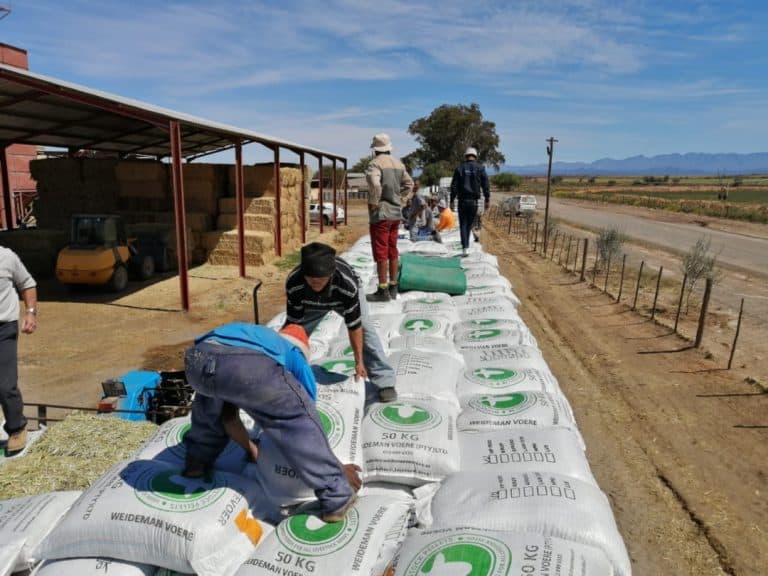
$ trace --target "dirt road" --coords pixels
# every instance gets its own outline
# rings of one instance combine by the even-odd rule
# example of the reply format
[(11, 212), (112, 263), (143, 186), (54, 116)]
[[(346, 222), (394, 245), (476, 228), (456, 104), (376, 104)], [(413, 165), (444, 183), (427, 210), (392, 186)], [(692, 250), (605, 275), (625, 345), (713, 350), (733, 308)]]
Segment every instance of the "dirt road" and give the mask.
[[(521, 310), (574, 409), (596, 477), (610, 500), (633, 561), (634, 576), (699, 576), (768, 574), (768, 511), (766, 467), (768, 460), (768, 396), (745, 382), (743, 371), (723, 372), (695, 351), (663, 352), (680, 348), (680, 342), (661, 328), (635, 315), (529, 252), (527, 248), (487, 227), (483, 234), (487, 250), (498, 253), (502, 267), (523, 302)], [(225, 321), (252, 319), (251, 291), (255, 280), (237, 278), (235, 268), (201, 266), (190, 272), (191, 313), (178, 311), (178, 281), (171, 277), (117, 298), (108, 294), (68, 293), (49, 285), (41, 285), (40, 328), (34, 335), (20, 337), (20, 382), (27, 401), (92, 405), (99, 396), (101, 380), (138, 368), (167, 369), (181, 366), (182, 352), (195, 335)], [(272, 265), (247, 271), (265, 282), (258, 297), (263, 320), (284, 308), (283, 280), (287, 272)], [(344, 247), (365, 231), (364, 208), (350, 204), (351, 226), (322, 238)]]
[(637, 316), (547, 260), (530, 252), (530, 248), (487, 226), (484, 242), (488, 250), (499, 255), (503, 273), (509, 278), (522, 302), (521, 313), (536, 337), (552, 369), (573, 406), (596, 477), (609, 498), (632, 559), (634, 576), (748, 574), (768, 574), (768, 550), (764, 545), (768, 528), (767, 477), (768, 447), (768, 395), (743, 381), (744, 373), (722, 371), (696, 351), (668, 352), (681, 348), (679, 340), (667, 330)]

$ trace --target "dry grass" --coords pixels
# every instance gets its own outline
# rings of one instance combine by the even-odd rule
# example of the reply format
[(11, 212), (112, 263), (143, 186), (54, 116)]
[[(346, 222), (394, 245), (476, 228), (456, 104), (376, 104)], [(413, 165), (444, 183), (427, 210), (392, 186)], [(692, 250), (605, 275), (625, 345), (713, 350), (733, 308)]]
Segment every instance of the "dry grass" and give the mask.
[(156, 430), (157, 426), (149, 422), (132, 422), (109, 416), (100, 416), (74, 412), (61, 422), (53, 424), (28, 450), (25, 455), (5, 461), (0, 470), (0, 500), (45, 493), (60, 490), (81, 490), (88, 487), (114, 464), (132, 456)]

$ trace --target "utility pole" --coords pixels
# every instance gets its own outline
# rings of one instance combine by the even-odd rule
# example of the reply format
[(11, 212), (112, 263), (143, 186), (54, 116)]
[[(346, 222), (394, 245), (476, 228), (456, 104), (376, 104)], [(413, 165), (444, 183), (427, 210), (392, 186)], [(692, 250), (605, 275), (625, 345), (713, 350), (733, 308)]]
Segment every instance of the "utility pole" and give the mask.
[(549, 228), (548, 224), (551, 177), (552, 161), (554, 145), (558, 140), (553, 137), (551, 137), (546, 140), (548, 144), (546, 151), (548, 156), (548, 171), (547, 175), (546, 198), (545, 210), (544, 231), (544, 253), (546, 254), (548, 243), (548, 238)]

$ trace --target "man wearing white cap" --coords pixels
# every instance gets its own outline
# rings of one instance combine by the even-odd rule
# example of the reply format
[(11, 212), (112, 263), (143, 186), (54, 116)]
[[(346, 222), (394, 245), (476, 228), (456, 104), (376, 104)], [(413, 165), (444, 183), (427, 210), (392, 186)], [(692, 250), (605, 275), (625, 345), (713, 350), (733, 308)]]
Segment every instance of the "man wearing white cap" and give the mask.
[(385, 302), (397, 297), (398, 254), (397, 245), (398, 230), (401, 219), (402, 200), (410, 194), (413, 188), (413, 181), (400, 160), (391, 155), (392, 146), (389, 135), (382, 133), (374, 136), (371, 147), (375, 155), (366, 172), (369, 190), (368, 195), (369, 222), (373, 256), (377, 266), (378, 288), (376, 292), (367, 296), (367, 301), (378, 302)]

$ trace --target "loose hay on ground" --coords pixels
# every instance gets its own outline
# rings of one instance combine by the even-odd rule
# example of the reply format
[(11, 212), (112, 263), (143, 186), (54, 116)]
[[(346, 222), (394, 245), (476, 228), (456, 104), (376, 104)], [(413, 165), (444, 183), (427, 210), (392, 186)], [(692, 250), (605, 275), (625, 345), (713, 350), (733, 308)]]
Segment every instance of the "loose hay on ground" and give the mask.
[(132, 456), (156, 430), (157, 426), (149, 422), (132, 422), (109, 416), (99, 416), (82, 413), (72, 413), (64, 420), (52, 425), (29, 450), (24, 456), (6, 461), (0, 474), (0, 500), (45, 493), (58, 490), (83, 490), (116, 463)]

